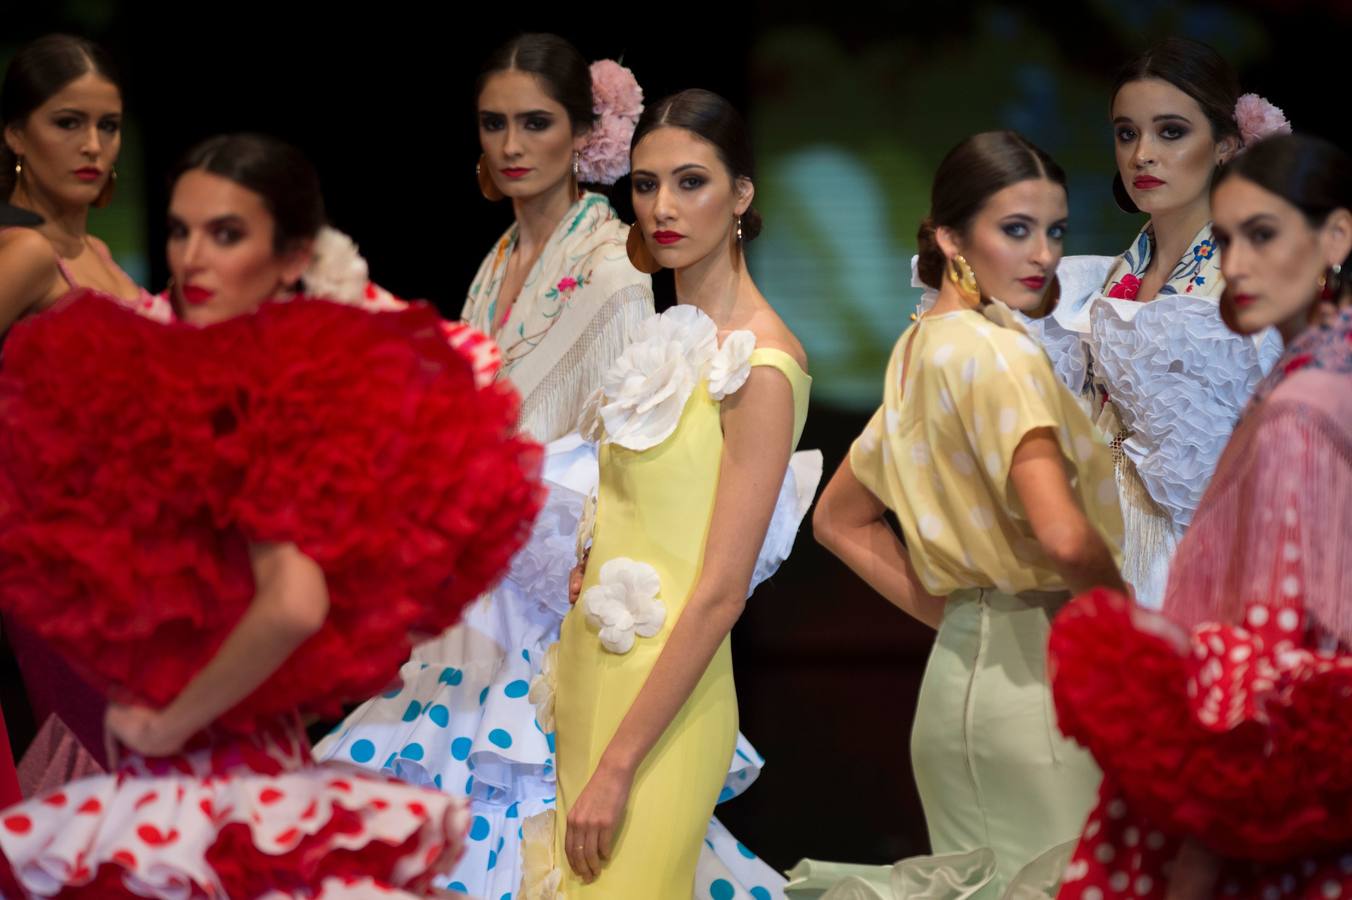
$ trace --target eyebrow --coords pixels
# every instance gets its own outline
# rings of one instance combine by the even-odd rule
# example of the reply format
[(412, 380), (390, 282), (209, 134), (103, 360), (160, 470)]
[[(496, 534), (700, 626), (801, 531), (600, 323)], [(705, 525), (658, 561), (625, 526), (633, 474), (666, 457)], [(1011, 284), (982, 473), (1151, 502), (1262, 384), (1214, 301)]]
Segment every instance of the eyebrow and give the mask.
[[(1153, 117), (1151, 121), (1155, 122), (1168, 121), (1180, 121), (1191, 125), (1191, 120), (1185, 115), (1173, 113), (1167, 113), (1159, 115)], [(1114, 124), (1134, 124), (1134, 122), (1130, 117), (1124, 116), (1118, 116), (1113, 120)]]
[(1239, 228), (1246, 229), (1252, 227), (1266, 220), (1276, 223), (1279, 221), (1276, 216), (1270, 213), (1258, 213), (1242, 221)]
[[(708, 167), (694, 162), (681, 165), (672, 170), (672, 174), (679, 174), (683, 172), (694, 170), (709, 171)], [(631, 177), (637, 176), (656, 177), (656, 173), (645, 169), (636, 169), (631, 172)]]
[[(544, 116), (551, 116), (555, 115), (551, 111), (542, 109), (534, 109), (523, 112), (514, 114), (514, 118), (522, 118)], [(479, 112), (481, 116), (485, 115), (504, 116), (508, 114), (493, 110), (484, 109)]]

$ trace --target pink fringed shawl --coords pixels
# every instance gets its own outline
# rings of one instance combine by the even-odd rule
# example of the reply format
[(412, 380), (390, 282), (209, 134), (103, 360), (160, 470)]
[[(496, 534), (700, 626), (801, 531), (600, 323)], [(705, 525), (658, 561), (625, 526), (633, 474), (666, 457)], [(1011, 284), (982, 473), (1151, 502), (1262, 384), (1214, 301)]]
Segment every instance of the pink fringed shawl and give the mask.
[[(1247, 606), (1256, 601), (1275, 607), (1301, 607), (1310, 617), (1315, 631), (1352, 646), (1352, 314), (1349, 310), (1330, 325), (1310, 328), (1295, 339), (1257, 390), (1223, 454), (1193, 522), (1173, 560), (1164, 609), (1167, 616), (1191, 628), (1205, 622), (1239, 624)], [(1300, 575), (1291, 578), (1292, 562)]]

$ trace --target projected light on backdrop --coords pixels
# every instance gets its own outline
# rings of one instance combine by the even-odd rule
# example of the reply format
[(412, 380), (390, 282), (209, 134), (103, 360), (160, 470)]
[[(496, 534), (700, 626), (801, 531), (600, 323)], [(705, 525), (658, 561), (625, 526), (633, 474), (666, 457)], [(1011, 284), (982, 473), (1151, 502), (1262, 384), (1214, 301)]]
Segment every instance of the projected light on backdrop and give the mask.
[(992, 4), (956, 23), (971, 26), (961, 33), (920, 33), (903, 22), (879, 25), (877, 37), (854, 36), (848, 45), (823, 26), (768, 29), (752, 49), (752, 130), (759, 159), (756, 203), (767, 225), (748, 253), (758, 284), (804, 342), (812, 363), (815, 402), (862, 412), (878, 404), (887, 355), (908, 321), (920, 292), (911, 287), (910, 265), (918, 223), (927, 212), (930, 178), (944, 153), (967, 134), (999, 128), (1015, 128), (1052, 154), (1068, 173), (1071, 213), (1067, 253), (1118, 254), (1145, 221), (1118, 211), (1109, 193), (1114, 167), (1108, 109), (1112, 75), (1124, 59), (1105, 59), (1090, 66), (1068, 41), (1083, 41), (1086, 26), (1114, 31), (1112, 45), (1142, 47), (1148, 34), (1179, 33), (1207, 40), (1238, 67), (1263, 49), (1264, 34), (1247, 14), (1207, 4), (1095, 2), (1056, 32), (1008, 4)]

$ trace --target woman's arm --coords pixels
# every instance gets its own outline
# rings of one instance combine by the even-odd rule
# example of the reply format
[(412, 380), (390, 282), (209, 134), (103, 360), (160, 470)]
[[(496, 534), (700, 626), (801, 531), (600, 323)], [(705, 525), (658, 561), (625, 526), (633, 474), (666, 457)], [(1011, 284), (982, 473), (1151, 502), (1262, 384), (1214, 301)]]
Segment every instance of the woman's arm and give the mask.
[(1050, 427), (1029, 430), (1016, 448), (1011, 461), (1010, 480), (1023, 506), (1037, 541), (1053, 567), (1062, 577), (1070, 591), (1077, 594), (1095, 587), (1112, 588), (1126, 593), (1127, 589), (1107, 544), (1091, 523), (1073, 494), (1055, 433)]
[(942, 618), (945, 598), (927, 593), (910, 562), (907, 550), (885, 519), (886, 506), (855, 477), (848, 455), (819, 498), (813, 517), (814, 537), (876, 591), (898, 608), (936, 630)]
[(251, 558), (257, 589), (252, 602), (212, 659), (162, 711), (139, 706), (110, 705), (106, 719), (107, 730), (129, 748), (144, 755), (159, 756), (176, 752), (192, 737), (253, 692), (284, 663), (301, 644), (322, 627), (328, 613), (328, 594), (321, 568), (291, 543), (264, 543), (251, 546)]
[(50, 243), (39, 233), (28, 228), (16, 227), (0, 231), (0, 332), (6, 330), (20, 318), (37, 307), (47, 298), (58, 275), (55, 253)]
[(791, 455), (794, 408), (790, 383), (772, 368), (755, 367), (742, 389), (722, 402), (724, 442), (718, 484), (702, 568), (694, 588), (640, 692), (611, 739), (587, 785), (572, 804), (568, 815), (565, 848), (572, 870), (587, 881), (596, 879), (610, 853), (636, 772), (690, 696), (745, 607), (746, 594)]

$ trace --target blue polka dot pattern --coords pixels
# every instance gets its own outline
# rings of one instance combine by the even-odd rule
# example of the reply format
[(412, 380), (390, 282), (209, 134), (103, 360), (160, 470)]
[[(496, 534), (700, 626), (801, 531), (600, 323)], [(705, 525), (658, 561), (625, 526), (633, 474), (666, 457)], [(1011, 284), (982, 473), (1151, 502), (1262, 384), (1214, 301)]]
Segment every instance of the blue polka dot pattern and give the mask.
[(522, 656), (525, 661), (530, 662), (530, 655), (529, 650), (523, 649), (522, 652)]
[(479, 696), (479, 704), (482, 706), (485, 702), (489, 693), (490, 687), (484, 687)]
[(401, 687), (392, 688), (381, 695), (384, 699), (393, 699), (399, 696), (403, 689), (401, 685)]
[(508, 808), (505, 814), (505, 818), (517, 818), (519, 815), (519, 803), (513, 803)]
[(511, 748), (513, 742), (510, 734), (506, 731), (502, 729), (494, 729), (488, 736), (489, 741), (496, 746), (503, 749)]
[(412, 722), (420, 715), (422, 708), (418, 701), (415, 700), (410, 702), (403, 715), (403, 721), (408, 722)]
[(350, 755), (353, 760), (359, 763), (368, 763), (374, 758), (375, 750), (375, 746), (373, 742), (369, 740), (363, 739), (353, 743), (350, 749)]
[(436, 788), (440, 790), (442, 787), (442, 774), (437, 774), (434, 779), (434, 784)]
[(428, 717), (439, 727), (444, 728), (448, 726), (449, 722), (449, 712), (448, 707), (438, 704), (431, 707), (428, 711)]
[(507, 684), (504, 688), (504, 693), (508, 698), (517, 699), (526, 696), (529, 692), (529, 684), (527, 681), (518, 679)]
[(397, 753), (391, 753), (385, 762), (382, 768), (388, 769), (392, 767), (397, 757)]
[(468, 892), (468, 887), (463, 882), (455, 881), (457, 882), (451, 882), (447, 887), (451, 890), (466, 893)]
[(424, 748), (418, 743), (414, 742), (405, 746), (400, 753), (401, 757), (414, 761), (419, 761), (423, 759), (424, 755)]
[(750, 889), (750, 893), (754, 900), (772, 900), (772, 895), (768, 888), (761, 886), (757, 886)]
[(461, 761), (466, 761), (472, 748), (472, 740), (467, 737), (461, 737), (454, 740), (451, 745), (451, 753), (454, 759)]
[(735, 895), (735, 890), (732, 884), (726, 880), (721, 878), (713, 881), (710, 886), (710, 897), (714, 900), (731, 900)]
[(756, 858), (753, 852), (740, 842), (736, 842), (736, 847), (741, 856), (749, 860), (753, 860)]
[(490, 852), (489, 855), (487, 868), (490, 870), (494, 869), (497, 863), (498, 855), (496, 852)]
[(553, 732), (546, 735), (546, 739), (549, 751), (552, 753), (556, 752), (555, 748), (556, 740), (555, 733)]
[(717, 802), (721, 803), (730, 799), (735, 795), (732, 789), (725, 786), (720, 792)]
[(489, 836), (490, 830), (490, 826), (488, 820), (482, 816), (475, 816), (473, 820), (469, 831), (469, 835), (472, 840), (479, 841), (483, 841)]
[(437, 682), (455, 686), (459, 685), (463, 679), (463, 673), (460, 669), (453, 667), (445, 667), (439, 677)]
[(470, 776), (467, 780), (464, 793), (468, 795), (472, 794), (475, 781), (474, 777)]

